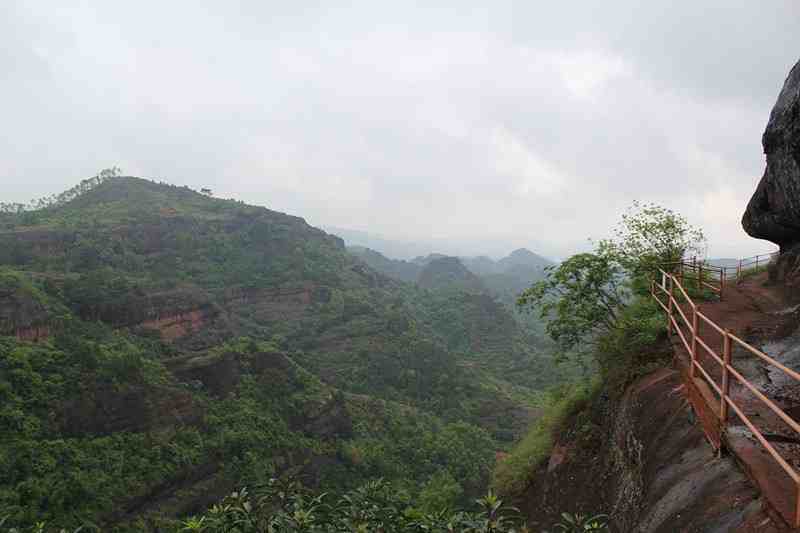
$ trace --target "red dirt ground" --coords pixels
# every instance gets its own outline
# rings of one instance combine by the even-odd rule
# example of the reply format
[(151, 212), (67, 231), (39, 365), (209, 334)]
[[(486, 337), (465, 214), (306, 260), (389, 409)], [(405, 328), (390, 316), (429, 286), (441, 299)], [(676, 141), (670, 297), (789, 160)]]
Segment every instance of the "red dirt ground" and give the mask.
[[(772, 352), (790, 349), (797, 344), (790, 335), (798, 328), (797, 310), (789, 308), (778, 287), (768, 285), (766, 273), (748, 278), (737, 285), (731, 284), (726, 287), (721, 301), (697, 301), (699, 311), (720, 326), (757, 348), (767, 351), (763, 346), (773, 346)], [(781, 467), (756, 439), (738, 416), (731, 409), (722, 441), (776, 509), (789, 522), (793, 521), (798, 495), (798, 489)], [(793, 430), (747, 388), (731, 377), (730, 396), (744, 413), (789, 464), (800, 471), (800, 436)], [(769, 365), (745, 349), (733, 343), (732, 366), (766, 396), (772, 400), (792, 418), (800, 422), (800, 384), (782, 377), (786, 374), (769, 370)], [(723, 352), (723, 335), (701, 320), (699, 330), (701, 339), (720, 356)], [(698, 360), (717, 385), (721, 385), (721, 366), (702, 347), (698, 345)], [(690, 356), (678, 339), (674, 344), (679, 366), (688, 367)], [(707, 402), (710, 412), (697, 414), (704, 420), (720, 411), (717, 393), (712, 393), (714, 398)], [(685, 303), (682, 308), (690, 322), (692, 317), (690, 308)], [(681, 328), (687, 340), (691, 342), (689, 330)], [(698, 371), (694, 378), (705, 381)]]

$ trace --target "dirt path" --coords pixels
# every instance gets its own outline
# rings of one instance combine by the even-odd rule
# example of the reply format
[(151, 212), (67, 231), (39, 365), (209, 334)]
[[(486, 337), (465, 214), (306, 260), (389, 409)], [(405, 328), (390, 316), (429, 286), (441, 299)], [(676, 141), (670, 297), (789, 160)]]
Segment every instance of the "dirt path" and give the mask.
[[(747, 279), (740, 284), (727, 286), (722, 301), (697, 302), (699, 311), (720, 326), (794, 370), (800, 371), (800, 338), (797, 307), (791, 307), (783, 297), (779, 288), (767, 284), (766, 272)], [(759, 442), (734, 411), (730, 410), (724, 440), (744, 468), (783, 516), (794, 516), (798, 489), (790, 478)], [(731, 356), (732, 366), (760, 391), (796, 421), (800, 422), (800, 384), (734, 342)], [(800, 436), (749, 390), (731, 377), (730, 396), (776, 450), (796, 471), (800, 471)], [(699, 337), (718, 354), (723, 354), (723, 335), (701, 320), (699, 330)], [(698, 360), (717, 386), (721, 386), (722, 369), (719, 363), (698, 345)], [(690, 356), (680, 343), (674, 343), (679, 361), (688, 366)], [(691, 321), (689, 306), (681, 307)], [(718, 400), (712, 407), (715, 412), (719, 412)], [(684, 334), (690, 339), (689, 331), (683, 329)], [(698, 371), (695, 377), (703, 380)]]

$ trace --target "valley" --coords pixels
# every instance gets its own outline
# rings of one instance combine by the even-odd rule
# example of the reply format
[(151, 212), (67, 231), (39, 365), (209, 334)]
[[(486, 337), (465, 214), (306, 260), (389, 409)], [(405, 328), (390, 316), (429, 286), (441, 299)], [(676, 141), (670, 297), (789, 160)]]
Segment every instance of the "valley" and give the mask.
[[(541, 396), (547, 389), (576, 377), (578, 370), (552, 365), (549, 344), (535, 320), (520, 318), (513, 304), (513, 292), (546, 263), (526, 264), (530, 252), (520, 252), (481, 271), (480, 262), (433, 256), (404, 264), (360, 250), (348, 251), (341, 239), (309, 226), (300, 218), (137, 178), (113, 177), (82, 188), (79, 195), (38, 210), (0, 214), (0, 309), (2, 470), (9, 473), (0, 487), (0, 506), (11, 520), (23, 524), (36, 518), (70, 527), (79, 518), (119, 531), (164, 527), (182, 516), (199, 512), (237, 487), (255, 485), (283, 472), (295, 472), (307, 485), (340, 492), (380, 476), (415, 499), (436, 483), (446, 483), (456, 505), (485, 492), (496, 453), (507, 449), (538, 416)], [(419, 278), (413, 283), (400, 274), (404, 265), (416, 266)]]

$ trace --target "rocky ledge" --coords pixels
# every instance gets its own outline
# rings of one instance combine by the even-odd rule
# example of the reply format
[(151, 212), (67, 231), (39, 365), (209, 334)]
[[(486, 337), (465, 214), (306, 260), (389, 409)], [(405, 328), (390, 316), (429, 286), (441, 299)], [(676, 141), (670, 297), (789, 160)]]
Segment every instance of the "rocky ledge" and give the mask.
[(800, 61), (791, 70), (772, 112), (762, 139), (763, 148), (766, 155), (767, 163), (764, 174), (744, 213), (742, 224), (746, 232), (753, 237), (769, 240), (781, 246), (782, 250), (800, 242)]
[(800, 60), (791, 70), (771, 114), (762, 139), (763, 148), (766, 155), (766, 169), (747, 207), (742, 219), (743, 228), (752, 237), (772, 241), (781, 247), (781, 255), (770, 268), (770, 280), (785, 283), (794, 297), (800, 297)]

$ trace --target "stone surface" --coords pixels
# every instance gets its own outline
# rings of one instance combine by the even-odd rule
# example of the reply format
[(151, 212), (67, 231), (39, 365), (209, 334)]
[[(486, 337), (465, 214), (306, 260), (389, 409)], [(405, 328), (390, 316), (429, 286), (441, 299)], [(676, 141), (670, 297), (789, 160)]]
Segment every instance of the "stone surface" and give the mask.
[(574, 418), (558, 438), (550, 461), (540, 465), (531, 476), (531, 485), (519, 503), (534, 531), (548, 528), (560, 519), (561, 512), (591, 515), (601, 512), (610, 515), (612, 531), (635, 533), (711, 532), (776, 533), (790, 530), (771, 509), (730, 455), (717, 456), (698, 425), (693, 422), (679, 371), (669, 368), (661, 368), (638, 379), (629, 386), (619, 400), (599, 397), (579, 422), (585, 424), (587, 415), (596, 429), (588, 440), (569, 428), (580, 420)]
[(781, 246), (781, 251), (786, 252), (800, 242), (800, 61), (791, 70), (770, 116), (762, 141), (767, 163), (764, 174), (746, 209), (742, 221), (743, 227), (748, 234), (754, 237), (771, 241)]

